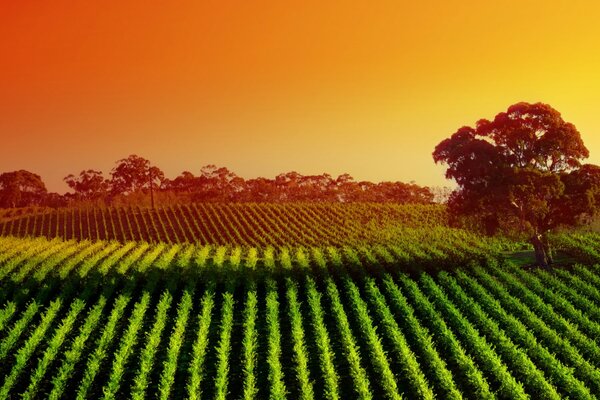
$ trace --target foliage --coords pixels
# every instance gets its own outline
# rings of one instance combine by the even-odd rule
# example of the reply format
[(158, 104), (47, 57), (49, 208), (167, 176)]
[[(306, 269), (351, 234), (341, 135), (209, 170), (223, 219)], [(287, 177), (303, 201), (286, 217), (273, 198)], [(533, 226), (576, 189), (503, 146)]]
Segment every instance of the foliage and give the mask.
[(519, 103), (509, 107), (507, 111), (497, 114), (493, 120), (479, 120), (474, 128), (465, 126), (436, 146), (433, 156), (434, 161), (447, 165), (446, 178), (456, 180), (458, 188), (451, 196), (448, 203), (451, 214), (476, 216), (490, 234), (501, 228), (506, 230), (516, 226), (534, 245), (539, 265), (546, 266), (553, 261), (547, 243), (547, 233), (561, 225), (575, 225), (584, 217), (592, 215), (597, 211), (600, 189), (600, 167), (581, 164), (582, 160), (588, 157), (589, 153), (574, 125), (563, 120), (559, 112), (546, 104)]
[(132, 207), (41, 209), (25, 209), (21, 212), (6, 213), (4, 218), (0, 218), (0, 235), (61, 237), (65, 239), (116, 240), (123, 242), (131, 240), (151, 242), (221, 244), (219, 245), (264, 246), (304, 245), (309, 246), (329, 244), (338, 246), (366, 242), (391, 243), (411, 234), (411, 229), (437, 229), (446, 225), (446, 214), (444, 206), (434, 205), (352, 204), (319, 204), (307, 203), (261, 204), (252, 203), (236, 204), (200, 204), (160, 207), (154, 210), (146, 208)]
[(150, 161), (134, 154), (128, 157), (117, 161), (117, 166), (112, 169), (111, 176), (111, 189), (114, 194), (125, 194), (138, 192), (144, 189), (151, 189), (155, 185), (160, 185), (164, 179), (164, 173), (157, 167), (152, 165)]
[(0, 174), (0, 208), (5, 208), (26, 207), (38, 205), (42, 205), (47, 192), (45, 185), (39, 175), (23, 170), (8, 172)]
[(0, 177), (0, 208), (10, 208), (40, 205), (51, 207), (61, 207), (68, 204), (77, 207), (101, 204), (114, 205), (144, 206), (155, 201), (159, 204), (189, 204), (193, 202), (258, 202), (279, 203), (284, 202), (385, 203), (408, 204), (432, 204), (435, 200), (442, 203), (447, 196), (446, 189), (434, 190), (413, 183), (356, 181), (348, 174), (342, 174), (336, 178), (326, 173), (319, 175), (303, 175), (294, 171), (280, 174), (272, 179), (261, 177), (246, 180), (226, 168), (210, 164), (202, 167), (198, 176), (187, 170), (173, 179), (166, 178), (162, 170), (143, 157), (133, 154), (116, 162), (116, 166), (110, 171), (110, 178), (105, 178), (101, 170), (85, 169), (77, 175), (69, 174), (63, 179), (73, 192), (62, 195), (47, 192), (40, 176), (24, 170), (2, 173)]
[[(0, 237), (0, 372), (2, 397), (96, 398), (147, 397), (155, 395), (165, 398), (399, 398), (539, 398), (593, 398), (600, 395), (600, 348), (595, 340), (600, 332), (600, 267), (578, 265), (570, 269), (530, 271), (496, 263), (496, 245), (464, 234), (419, 243), (420, 235), (405, 243), (334, 247), (257, 247), (67, 241), (30, 238)], [(581, 253), (590, 252), (600, 243), (598, 234), (576, 235), (569, 245), (579, 246)], [(486, 253), (485, 265), (460, 266), (464, 259), (473, 259)], [(453, 266), (445, 272), (434, 272), (439, 261)]]
[(75, 193), (79, 200), (93, 200), (102, 198), (106, 196), (110, 187), (110, 182), (104, 178), (102, 172), (90, 169), (79, 172), (81, 173), (76, 177), (71, 174), (64, 178), (64, 180), (67, 184)]

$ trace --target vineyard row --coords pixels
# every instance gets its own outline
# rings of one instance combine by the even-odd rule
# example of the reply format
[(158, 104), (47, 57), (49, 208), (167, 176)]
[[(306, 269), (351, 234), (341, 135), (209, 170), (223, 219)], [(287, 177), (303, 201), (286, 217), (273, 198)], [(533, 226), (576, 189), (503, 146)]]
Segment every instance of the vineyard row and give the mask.
[[(600, 267), (577, 266), (568, 270), (526, 270), (488, 260), (486, 265), (475, 265), (446, 272), (407, 274), (398, 269), (397, 262), (408, 254), (392, 247), (338, 249), (333, 247), (266, 250), (208, 246), (63, 241), (59, 240), (5, 238), (0, 240), (0, 398), (123, 398), (291, 399), (508, 398), (593, 398), (600, 395), (600, 290)], [(220, 268), (243, 273), (228, 275), (228, 279), (213, 279)], [(256, 270), (297, 272), (286, 274), (252, 274)], [(433, 253), (451, 258), (450, 249), (439, 247)], [(587, 243), (597, 243), (598, 237), (590, 235)]]

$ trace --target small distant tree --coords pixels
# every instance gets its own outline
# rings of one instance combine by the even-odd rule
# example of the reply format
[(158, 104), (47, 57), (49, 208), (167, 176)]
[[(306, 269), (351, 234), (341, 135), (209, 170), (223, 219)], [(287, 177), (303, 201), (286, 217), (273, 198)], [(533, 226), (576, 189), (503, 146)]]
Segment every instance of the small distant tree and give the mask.
[(53, 208), (66, 207), (68, 204), (68, 199), (67, 195), (62, 195), (58, 193), (54, 192), (50, 192), (45, 195), (44, 198), (43, 204), (44, 206)]
[(275, 202), (279, 201), (281, 194), (277, 191), (273, 180), (262, 177), (257, 178), (246, 180), (246, 190), (247, 198), (243, 199), (246, 201), (261, 202)]
[(0, 174), (0, 207), (7, 208), (24, 207), (43, 204), (47, 190), (44, 183), (39, 175), (33, 173), (25, 170), (19, 170)]
[(184, 171), (178, 176), (172, 180), (166, 180), (166, 188), (174, 191), (178, 193), (191, 193), (194, 189), (197, 179), (192, 173), (188, 171)]
[(110, 185), (109, 181), (105, 179), (101, 171), (100, 171), (90, 169), (88, 170), (81, 171), (77, 177), (71, 174), (64, 178), (64, 180), (67, 184), (74, 192), (77, 198), (81, 200), (96, 200), (105, 197), (109, 191)]
[(112, 170), (111, 174), (112, 178), (110, 182), (112, 190), (114, 194), (129, 194), (146, 190), (150, 192), (152, 206), (154, 209), (154, 191), (156, 187), (160, 187), (165, 178), (163, 172), (157, 167), (152, 165), (149, 160), (136, 155), (130, 155), (129, 157), (117, 161), (117, 166)]
[(377, 201), (382, 202), (388, 202), (388, 201), (405, 204), (407, 203), (420, 204), (429, 204), (433, 203), (434, 195), (428, 187), (420, 187), (413, 182), (409, 183), (397, 182), (381, 182), (376, 185), (377, 197)]
[(597, 211), (600, 189), (600, 168), (593, 165), (582, 165), (581, 161), (590, 155), (574, 125), (563, 120), (560, 113), (547, 104), (518, 103), (509, 107), (507, 111), (499, 113), (493, 120), (482, 119), (473, 127), (464, 126), (436, 147), (433, 156), (435, 162), (447, 165), (446, 178), (455, 180), (458, 186), (448, 200), (449, 212), (454, 215), (465, 216), (478, 219), (490, 234), (500, 230), (516, 229), (530, 240), (535, 250), (537, 264), (545, 268), (552, 263), (552, 254), (548, 240), (548, 233), (561, 225), (572, 226), (580, 223)]
[(215, 165), (212, 164), (201, 167), (201, 174), (196, 180), (194, 187), (193, 201), (231, 201), (235, 196), (235, 191), (232, 185), (233, 182), (239, 187), (240, 178), (226, 167), (218, 167)]

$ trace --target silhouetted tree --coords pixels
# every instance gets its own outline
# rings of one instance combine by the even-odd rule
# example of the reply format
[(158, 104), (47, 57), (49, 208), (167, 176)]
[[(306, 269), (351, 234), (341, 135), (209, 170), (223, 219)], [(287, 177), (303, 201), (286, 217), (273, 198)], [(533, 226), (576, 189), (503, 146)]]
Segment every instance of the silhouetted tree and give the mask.
[(24, 170), (7, 172), (0, 175), (0, 207), (7, 208), (24, 207), (36, 205), (42, 205), (47, 191), (45, 185), (40, 176), (31, 172)]
[(196, 180), (193, 198), (196, 201), (232, 201), (235, 197), (235, 193), (234, 184), (240, 187), (240, 178), (234, 173), (229, 170), (225, 167), (218, 167), (212, 164), (201, 167), (201, 174)]
[(145, 190), (149, 190), (151, 197), (152, 206), (154, 209), (154, 191), (156, 187), (160, 187), (164, 179), (164, 173), (157, 167), (151, 165), (150, 161), (134, 154), (128, 157), (117, 161), (117, 166), (111, 171), (111, 187), (114, 194), (128, 194)]
[(110, 187), (110, 182), (104, 178), (102, 172), (90, 169), (79, 172), (81, 173), (76, 177), (71, 174), (64, 178), (64, 180), (71, 189), (73, 189), (77, 198), (83, 200), (91, 200), (103, 198), (107, 195)]
[(45, 206), (54, 208), (65, 207), (69, 204), (69, 200), (67, 195), (60, 195), (59, 193), (53, 192), (49, 192), (51, 193), (47, 193), (44, 197), (43, 205)]
[(165, 182), (166, 187), (168, 190), (172, 190), (179, 193), (192, 193), (196, 185), (197, 179), (192, 173), (188, 171), (184, 171), (177, 177), (173, 180), (166, 179)]
[(537, 264), (546, 268), (552, 261), (547, 234), (560, 225), (575, 225), (585, 216), (596, 213), (600, 183), (600, 168), (590, 165), (582, 166), (581, 161), (590, 155), (574, 125), (563, 120), (559, 112), (545, 104), (518, 103), (509, 107), (507, 111), (500, 113), (491, 121), (483, 119), (478, 121), (475, 128), (465, 126), (437, 146), (433, 154), (435, 162), (447, 165), (446, 178), (455, 180), (459, 187), (449, 198), (449, 211), (456, 215), (466, 215), (477, 218), (490, 233), (502, 228), (507, 229), (506, 221), (514, 221), (520, 232), (525, 233), (535, 248)]
[[(390, 182), (373, 183), (365, 181), (356, 183), (350, 174), (343, 174), (334, 179), (330, 174), (312, 175), (302, 175), (295, 171), (279, 174), (273, 179), (260, 177), (246, 180), (225, 167), (211, 165), (202, 166), (199, 177), (188, 171), (184, 171), (174, 179), (164, 179), (161, 171), (159, 181), (162, 194), (171, 196), (175, 201), (218, 202), (288, 202), (292, 201), (313, 202), (385, 202), (431, 204), (434, 200), (434, 193), (427, 187), (421, 187), (414, 183)], [(147, 166), (137, 160), (123, 164), (131, 158), (119, 161), (120, 165), (113, 172), (112, 188), (114, 194), (130, 194), (149, 187), (143, 183), (143, 172)], [(75, 180), (70, 176), (64, 179)]]
[(76, 203), (82, 201), (101, 201), (115, 205), (146, 203), (148, 192), (154, 209), (155, 195), (158, 189), (160, 201), (168, 204), (194, 201), (231, 202), (288, 202), (292, 201), (313, 202), (384, 202), (407, 203), (432, 203), (433, 195), (429, 188), (419, 186), (413, 183), (391, 182), (384, 182), (377, 184), (370, 182), (357, 182), (348, 174), (343, 174), (335, 178), (326, 173), (318, 175), (303, 175), (295, 171), (279, 174), (273, 179), (260, 177), (246, 180), (225, 167), (211, 165), (202, 166), (199, 177), (188, 171), (183, 172), (173, 180), (166, 179), (163, 172), (148, 160), (136, 155), (131, 156), (117, 161), (111, 172), (111, 179), (105, 179), (102, 172), (92, 169), (83, 170), (77, 175), (68, 175), (63, 180), (73, 191), (62, 196), (54, 193), (43, 196), (36, 192), (36, 181), (40, 177), (23, 170), (5, 174), (3, 186), (0, 192), (0, 207), (12, 207), (20, 204), (57, 206)]
[(260, 178), (250, 179), (246, 181), (247, 193), (248, 194), (244, 196), (246, 201), (264, 202), (278, 202), (281, 194), (278, 190), (273, 180), (267, 178), (259, 177)]
[[(296, 195), (295, 193), (301, 181), (302, 175), (295, 171), (284, 173), (277, 175), (271, 184), (274, 186), (275, 193), (280, 201), (291, 201)], [(266, 181), (262, 181), (261, 184), (263, 186), (268, 183)], [(265, 192), (264, 188), (261, 192)]]

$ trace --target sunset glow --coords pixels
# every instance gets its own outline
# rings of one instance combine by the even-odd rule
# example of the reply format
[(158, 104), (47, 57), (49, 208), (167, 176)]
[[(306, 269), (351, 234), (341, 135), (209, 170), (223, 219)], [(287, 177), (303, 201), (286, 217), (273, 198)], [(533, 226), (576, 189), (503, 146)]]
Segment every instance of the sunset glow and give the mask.
[(348, 2), (219, 2), (215, 1), (155, 2), (130, 1), (82, 2), (4, 2), (0, 7), (0, 108), (0, 172), (23, 168), (41, 174), (50, 190), (65, 192), (64, 176), (92, 167), (108, 173), (116, 161), (133, 153), (149, 158), (171, 178), (186, 170), (197, 173), (204, 164), (224, 165), (243, 177), (272, 176), (282, 172), (350, 174), (357, 179), (413, 181), (425, 185), (445, 185), (442, 167), (434, 165), (431, 154), (436, 144), (464, 125), (473, 125), (479, 118), (490, 118), (518, 101), (549, 103), (562, 113), (564, 119), (575, 124), (591, 153), (590, 162), (600, 163), (600, 1), (467, 1), (409, 1), (364, 2), (350, 7)]

